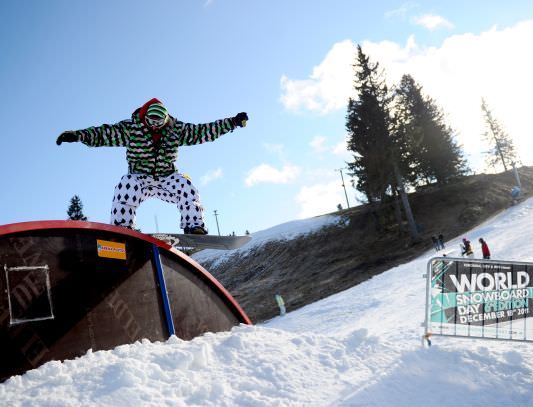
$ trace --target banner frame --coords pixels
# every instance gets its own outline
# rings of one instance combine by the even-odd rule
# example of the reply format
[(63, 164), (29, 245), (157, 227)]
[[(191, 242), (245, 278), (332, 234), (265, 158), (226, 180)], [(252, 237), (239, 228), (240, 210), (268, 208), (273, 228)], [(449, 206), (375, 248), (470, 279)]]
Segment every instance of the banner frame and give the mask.
[(459, 261), (463, 262), (487, 264), (487, 263), (516, 265), (526, 265), (533, 268), (533, 263), (524, 261), (511, 261), (491, 259), (475, 259), (460, 257), (434, 256), (429, 259), (427, 265), (427, 270), (423, 277), (426, 278), (426, 293), (425, 314), (424, 321), (422, 325), (424, 328), (424, 334), (422, 338), (422, 344), (424, 344), (424, 340), (427, 341), (428, 345), (431, 345), (430, 337), (434, 336), (449, 337), (463, 338), (483, 340), (504, 341), (528, 343), (532, 343), (533, 339), (520, 339), (476, 336), (456, 334), (445, 334), (429, 331), (430, 325), (431, 295), (431, 283), (433, 274), (432, 265), (434, 261), (442, 260), (445, 261)]

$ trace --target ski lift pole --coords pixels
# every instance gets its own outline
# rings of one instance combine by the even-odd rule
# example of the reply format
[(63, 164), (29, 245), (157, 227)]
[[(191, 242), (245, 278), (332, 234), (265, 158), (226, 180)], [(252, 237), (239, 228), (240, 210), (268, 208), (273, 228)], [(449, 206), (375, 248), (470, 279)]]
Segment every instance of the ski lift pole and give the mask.
[(218, 219), (218, 215), (217, 210), (214, 210), (215, 220), (216, 218), (216, 223), (217, 227), (218, 235), (221, 236), (219, 226)]
[(343, 176), (342, 168), (336, 170), (340, 172), (342, 182), (342, 186), (344, 190), (346, 200), (347, 204), (347, 208), (350, 208), (348, 197), (347, 193)]
[(397, 180), (400, 197), (402, 201), (403, 207), (407, 218), (411, 236), (413, 240), (417, 241), (420, 240), (420, 236), (409, 202), (407, 194), (405, 190), (403, 180), (398, 168), (397, 164), (393, 160), (393, 169)]
[(512, 164), (514, 176), (518, 187), (519, 187), (521, 191), (522, 188), (521, 183), (518, 171), (515, 165), (515, 162), (512, 163)]

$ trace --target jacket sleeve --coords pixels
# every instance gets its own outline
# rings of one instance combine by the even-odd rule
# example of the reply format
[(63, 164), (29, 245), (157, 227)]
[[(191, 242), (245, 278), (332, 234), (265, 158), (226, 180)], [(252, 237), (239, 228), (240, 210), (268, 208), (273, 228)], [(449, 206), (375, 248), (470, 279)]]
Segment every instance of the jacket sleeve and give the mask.
[(106, 124), (96, 127), (90, 127), (86, 129), (76, 131), (80, 141), (87, 146), (96, 147), (107, 146), (112, 147), (127, 146), (129, 139), (129, 131), (131, 127), (131, 120), (125, 120), (112, 125)]
[(224, 134), (234, 130), (235, 126), (230, 118), (224, 118), (226, 119), (217, 120), (213, 122), (204, 124), (197, 124), (185, 123), (174, 120), (173, 126), (173, 130), (178, 136), (178, 145), (182, 146), (185, 145), (192, 145), (199, 144), (216, 140), (219, 137)]

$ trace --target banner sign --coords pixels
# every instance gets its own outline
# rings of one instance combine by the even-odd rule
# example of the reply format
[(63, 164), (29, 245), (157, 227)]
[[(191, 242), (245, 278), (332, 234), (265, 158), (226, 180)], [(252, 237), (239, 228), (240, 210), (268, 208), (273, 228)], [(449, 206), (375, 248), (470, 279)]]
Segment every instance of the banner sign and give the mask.
[(528, 341), (533, 340), (533, 263), (505, 262), (486, 260), (443, 258), (434, 258), (428, 263), (426, 317), (426, 335), (445, 335), (505, 339)]

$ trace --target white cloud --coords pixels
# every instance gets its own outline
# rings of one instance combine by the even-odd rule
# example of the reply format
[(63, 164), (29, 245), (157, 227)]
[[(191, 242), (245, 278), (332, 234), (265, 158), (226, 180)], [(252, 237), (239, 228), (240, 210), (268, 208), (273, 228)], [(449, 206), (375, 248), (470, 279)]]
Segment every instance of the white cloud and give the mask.
[(286, 184), (294, 180), (300, 174), (301, 170), (299, 167), (292, 165), (286, 165), (280, 170), (277, 169), (267, 164), (262, 164), (250, 170), (245, 180), (245, 186), (250, 187), (260, 183)]
[[(389, 84), (398, 83), (403, 74), (411, 74), (417, 82), (421, 84), (425, 93), (433, 98), (445, 113), (448, 124), (459, 132), (458, 140), (464, 147), (467, 154), (475, 155), (488, 148), (480, 142), (484, 124), (480, 108), (481, 96), (485, 98), (493, 113), (514, 140), (525, 164), (533, 162), (533, 145), (530, 141), (530, 127), (529, 118), (531, 109), (530, 96), (533, 92), (533, 83), (530, 79), (533, 68), (533, 53), (529, 52), (533, 35), (533, 21), (525, 21), (508, 28), (502, 29), (493, 28), (478, 35), (468, 34), (450, 36), (438, 47), (422, 47), (417, 44), (413, 36), (403, 45), (390, 41), (374, 42), (366, 41), (362, 43), (363, 51), (383, 67)], [(285, 77), (282, 100), (291, 102), (285, 106), (291, 109), (306, 109), (320, 113), (346, 108), (348, 97), (353, 95), (353, 69), (354, 49), (348, 40), (334, 45), (321, 64), (313, 69), (313, 74), (308, 80), (292, 80)], [(329, 85), (336, 91), (320, 92)], [(330, 62), (334, 53), (336, 64)]]
[(347, 141), (348, 133), (344, 134), (344, 135), (342, 140), (334, 144), (328, 144), (326, 137), (318, 135), (313, 138), (309, 144), (312, 150), (312, 153), (321, 155), (326, 153), (327, 154), (331, 154), (340, 158), (343, 160), (348, 160), (352, 157), (347, 149)]
[(391, 10), (386, 12), (385, 15), (386, 18), (393, 18), (398, 17), (404, 19), (407, 15), (410, 10), (418, 6), (413, 2), (406, 2), (396, 9)]
[(328, 149), (325, 145), (326, 138), (322, 136), (315, 136), (311, 141), (309, 144), (314, 152), (318, 153), (322, 153), (328, 150)]
[(415, 18), (414, 19), (415, 24), (420, 25), (427, 29), (432, 31), (441, 28), (451, 29), (455, 26), (452, 23), (443, 17), (438, 15), (426, 14)]
[(344, 140), (340, 142), (333, 146), (332, 151), (333, 154), (342, 157), (346, 160), (350, 159), (351, 155), (347, 148), (347, 141), (345, 138)]
[(200, 183), (202, 186), (206, 185), (211, 182), (222, 177), (223, 176), (223, 172), (221, 168), (217, 168), (216, 170), (212, 170), (207, 172), (207, 173), (200, 177)]
[(309, 79), (301, 80), (292, 80), (284, 75), (281, 79), (282, 96), (281, 101), (285, 108), (296, 111), (302, 109), (325, 113), (346, 107), (346, 101), (352, 92), (353, 71), (352, 66), (354, 62), (355, 52), (354, 44), (350, 39), (334, 44), (320, 65), (314, 67)]
[(305, 186), (301, 188), (295, 199), (301, 206), (299, 218), (306, 218), (336, 211), (337, 209), (337, 205), (340, 204), (345, 208), (346, 202), (340, 179), (337, 181), (333, 181), (326, 183), (309, 186)]

